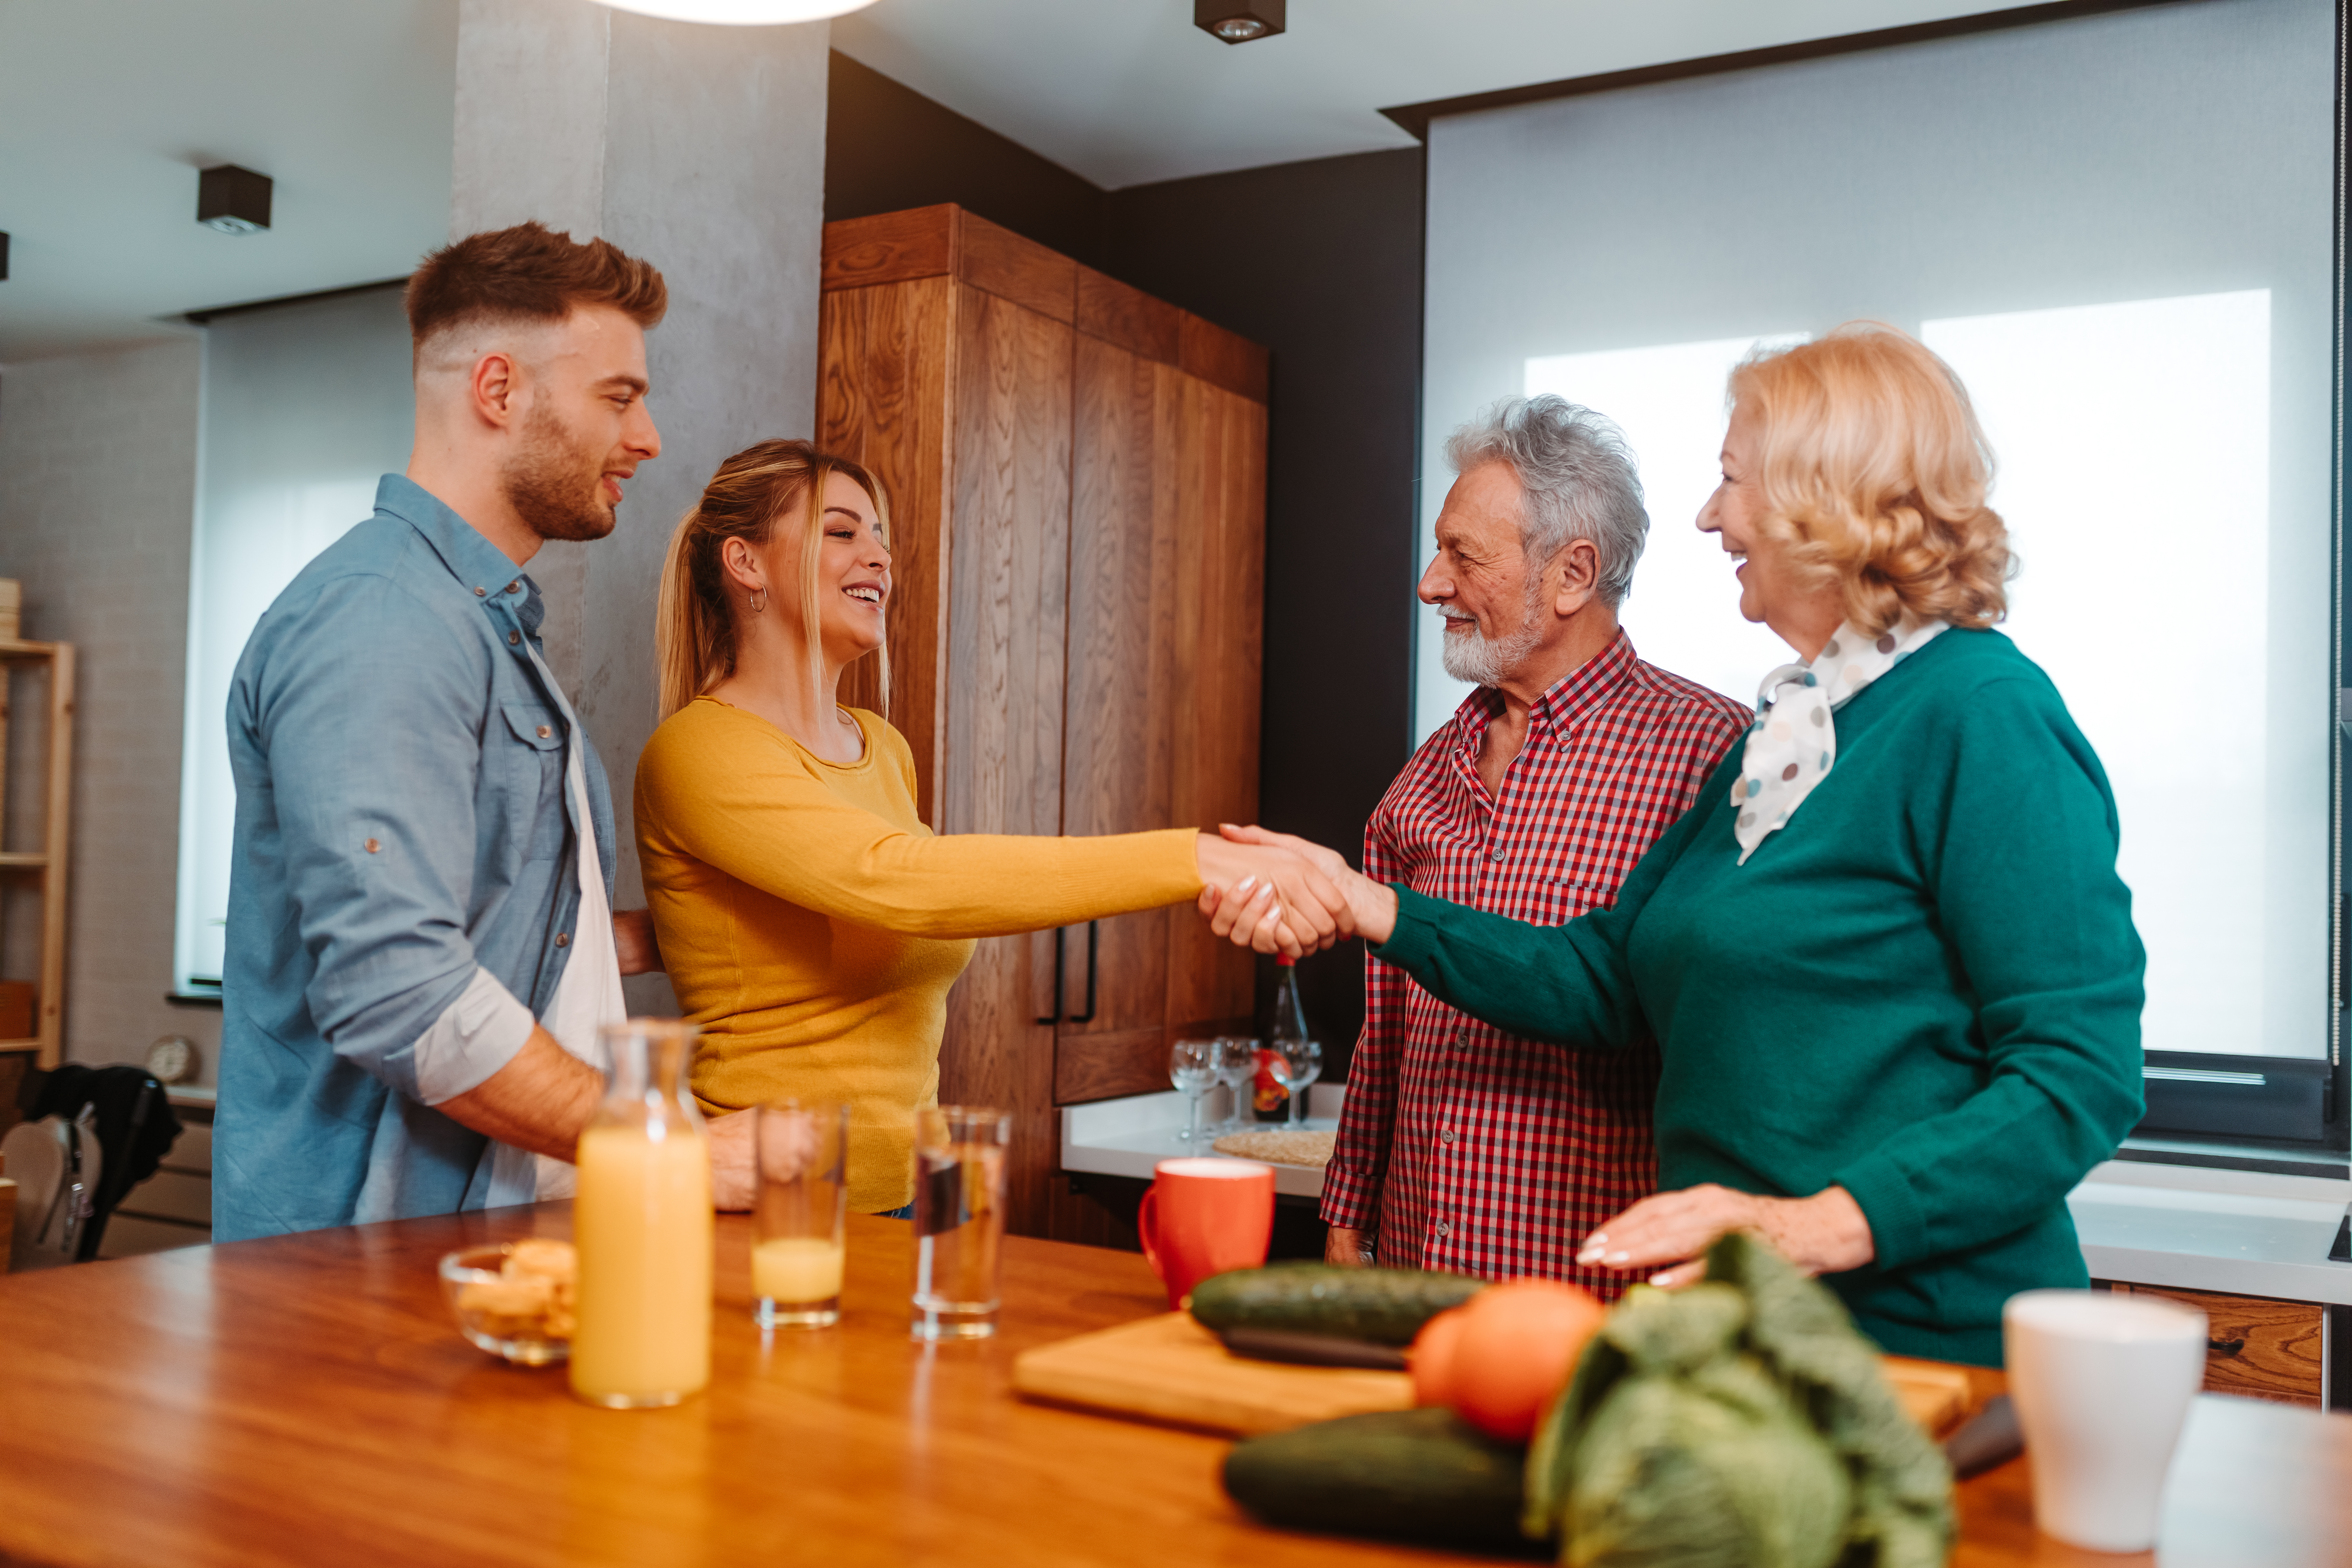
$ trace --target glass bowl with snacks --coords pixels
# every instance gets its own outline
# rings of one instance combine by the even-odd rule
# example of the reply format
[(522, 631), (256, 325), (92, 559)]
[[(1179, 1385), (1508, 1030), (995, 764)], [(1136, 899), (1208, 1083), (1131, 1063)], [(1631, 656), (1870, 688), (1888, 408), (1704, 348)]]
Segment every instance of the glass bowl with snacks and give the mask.
[(509, 1243), (477, 1246), (445, 1255), (438, 1267), (444, 1290), (465, 1337), (475, 1345), (520, 1365), (541, 1366), (568, 1359), (576, 1310), (576, 1253), (571, 1242), (537, 1237)]

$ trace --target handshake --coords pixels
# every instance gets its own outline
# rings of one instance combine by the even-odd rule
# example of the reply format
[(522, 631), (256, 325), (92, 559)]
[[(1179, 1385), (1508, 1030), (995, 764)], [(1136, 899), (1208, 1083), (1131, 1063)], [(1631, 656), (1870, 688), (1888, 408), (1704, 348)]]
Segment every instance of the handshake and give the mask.
[(1198, 845), (1198, 867), (1204, 886), (1198, 907), (1215, 934), (1258, 952), (1295, 957), (1323, 950), (1347, 935), (1360, 935), (1377, 944), (1392, 933), (1397, 907), (1394, 891), (1355, 872), (1338, 853), (1297, 837), (1228, 824), (1216, 835), (1202, 834)]

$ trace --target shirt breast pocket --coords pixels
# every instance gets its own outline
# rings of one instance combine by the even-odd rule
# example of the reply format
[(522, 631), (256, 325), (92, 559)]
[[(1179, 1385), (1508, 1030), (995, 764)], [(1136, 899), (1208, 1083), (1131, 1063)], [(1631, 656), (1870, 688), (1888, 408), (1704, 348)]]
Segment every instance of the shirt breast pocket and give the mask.
[(567, 826), (563, 800), (566, 737), (560, 716), (528, 700), (502, 702), (503, 733), (493, 731), (496, 775), (508, 817), (507, 837), (526, 861), (553, 859), (561, 854)]
[(1598, 909), (1606, 909), (1614, 903), (1615, 887), (1569, 876), (1547, 876), (1539, 878), (1535, 892), (1538, 911), (1533, 918), (1533, 923), (1549, 925), (1560, 924)]

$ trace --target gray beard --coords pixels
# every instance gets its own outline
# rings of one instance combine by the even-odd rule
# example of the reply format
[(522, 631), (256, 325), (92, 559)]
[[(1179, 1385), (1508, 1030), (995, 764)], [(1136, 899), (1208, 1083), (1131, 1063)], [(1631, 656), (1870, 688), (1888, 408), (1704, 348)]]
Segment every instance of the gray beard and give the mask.
[(1531, 609), (1516, 630), (1503, 637), (1489, 639), (1473, 625), (1467, 636), (1443, 630), (1442, 660), (1444, 670), (1451, 678), (1486, 688), (1496, 688), (1524, 662), (1541, 640), (1541, 630)]

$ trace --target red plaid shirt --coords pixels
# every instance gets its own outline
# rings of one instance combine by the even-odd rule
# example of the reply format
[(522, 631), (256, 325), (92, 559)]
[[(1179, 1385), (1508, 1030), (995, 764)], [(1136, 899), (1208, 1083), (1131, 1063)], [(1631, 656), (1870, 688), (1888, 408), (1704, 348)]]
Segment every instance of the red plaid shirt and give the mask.
[[(1575, 1248), (1593, 1227), (1655, 1189), (1652, 1115), (1659, 1067), (1654, 1043), (1619, 1052), (1581, 1053), (1507, 1035), (1441, 1004), (1402, 973), (1373, 959), (1367, 962), (1366, 1022), (1349, 1068), (1344, 1112), (1321, 1203), (1325, 1222), (1373, 1233), (1382, 1266), (1454, 1270), (1491, 1279), (1530, 1276), (1573, 1280), (1612, 1300), (1624, 1289), (1623, 1276), (1574, 1265)], [(1475, 769), (1483, 736), (1502, 699), (1484, 689), (1466, 699), (1450, 723), (1431, 736), (1383, 798), (1366, 831), (1364, 873), (1438, 898), (1548, 926), (1613, 903), (1620, 884), (1655, 838), (1696, 801), (1706, 778), (1752, 719), (1739, 703), (1641, 661), (1622, 632), (1603, 651), (1549, 689), (1531, 710), (1525, 744), (1504, 775), (1499, 800), (1487, 793)]]

